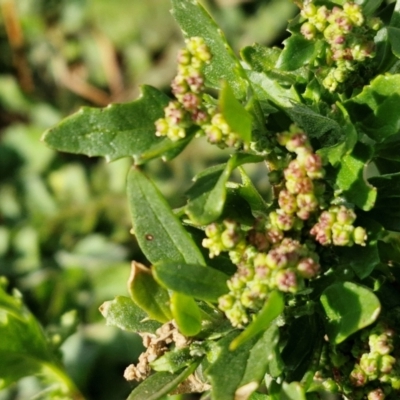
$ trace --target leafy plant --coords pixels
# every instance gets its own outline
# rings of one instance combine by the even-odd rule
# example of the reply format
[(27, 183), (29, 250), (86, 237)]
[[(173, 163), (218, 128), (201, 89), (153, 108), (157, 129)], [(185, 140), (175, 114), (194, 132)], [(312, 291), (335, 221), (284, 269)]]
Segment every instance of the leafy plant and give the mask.
[[(127, 380), (142, 381), (127, 398), (131, 400), (159, 399), (168, 394), (199, 392), (214, 400), (250, 399), (281, 400), (317, 399), (322, 392), (336, 393), (346, 399), (398, 399), (400, 387), (400, 366), (398, 337), (400, 297), (398, 291), (400, 254), (399, 241), (399, 162), (396, 150), (399, 145), (398, 85), (400, 2), (385, 5), (383, 1), (296, 1), (301, 13), (289, 23), (290, 36), (281, 49), (255, 45), (243, 48), (238, 59), (213, 20), (197, 0), (171, 0), (173, 14), (186, 38), (186, 47), (178, 54), (178, 72), (171, 85), (173, 98), (150, 86), (143, 86), (141, 98), (129, 104), (116, 104), (102, 110), (84, 108), (46, 132), (43, 139), (50, 146), (61, 151), (106, 157), (109, 161), (128, 156), (134, 160), (126, 181), (134, 235), (150, 266), (134, 261), (128, 285), (131, 299), (119, 297), (102, 305), (101, 310), (108, 323), (141, 334), (146, 350), (135, 364), (125, 370)], [(183, 206), (173, 211), (143, 166), (156, 158), (170, 161), (201, 139), (230, 152), (225, 163), (198, 172)], [(246, 172), (247, 164), (257, 164), (269, 179), (269, 193), (261, 193)]]

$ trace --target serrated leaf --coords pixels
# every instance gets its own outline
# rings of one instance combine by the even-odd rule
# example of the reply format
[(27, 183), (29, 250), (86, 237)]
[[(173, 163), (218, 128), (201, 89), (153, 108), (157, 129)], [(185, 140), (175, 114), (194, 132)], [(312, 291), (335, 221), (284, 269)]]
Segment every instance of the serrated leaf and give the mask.
[(221, 87), (218, 104), (219, 104), (219, 109), (232, 131), (236, 133), (240, 137), (243, 142), (248, 144), (251, 140), (252, 136), (252, 117), (250, 114), (235, 97), (234, 93), (228, 83), (224, 81)]
[(148, 315), (129, 298), (124, 296), (118, 296), (113, 300), (104, 302), (100, 307), (100, 312), (106, 320), (107, 325), (115, 326), (123, 330), (134, 332), (144, 332), (153, 333), (162, 325), (159, 322), (148, 319)]
[(400, 97), (400, 74), (387, 75), (380, 75), (371, 82), (370, 85), (364, 87), (362, 92), (345, 103), (352, 119), (356, 125), (361, 125), (363, 131), (375, 141), (380, 142), (393, 135), (398, 133), (400, 129), (400, 115), (397, 111)]
[(127, 188), (134, 233), (141, 249), (151, 263), (155, 263), (162, 260), (166, 260), (187, 263), (191, 263), (205, 265), (204, 259), (200, 251), (188, 234), (184, 229), (164, 198), (152, 182), (137, 168), (132, 168), (128, 176)]
[(201, 328), (201, 323), (202, 319), (201, 312), (199, 307), (193, 298), (177, 292), (174, 292), (171, 297), (171, 308), (172, 316), (176, 323), (181, 333), (186, 336), (195, 336), (200, 332)]
[(325, 289), (320, 300), (327, 316), (327, 328), (329, 340), (333, 343), (338, 344), (344, 341), (347, 337), (373, 323), (377, 318), (381, 309), (380, 302), (370, 289), (351, 282), (341, 282), (332, 285)]
[(302, 34), (293, 34), (287, 39), (283, 42), (285, 46), (276, 64), (276, 67), (284, 71), (292, 71), (298, 69), (304, 65), (310, 63), (318, 54), (321, 48), (321, 43), (318, 41), (307, 40)]
[(167, 372), (158, 372), (152, 375), (142, 382), (139, 386), (134, 389), (128, 397), (127, 400), (157, 400), (162, 398), (171, 392), (190, 375), (193, 373), (197, 366), (196, 362), (182, 371), (174, 374), (171, 374)]
[(43, 138), (46, 144), (57, 150), (66, 152), (91, 156), (102, 156), (110, 161), (125, 157), (133, 157), (136, 163), (141, 163), (141, 155), (146, 152), (153, 146), (159, 146), (163, 142), (170, 142), (169, 139), (155, 137), (155, 121), (164, 116), (164, 110), (170, 99), (159, 90), (145, 84), (142, 88), (141, 98), (133, 102), (124, 104), (114, 104), (102, 109), (85, 107), (44, 133)]
[(372, 148), (369, 146), (359, 142), (354, 148), (352, 153), (347, 155), (343, 156), (336, 181), (337, 185), (343, 192), (343, 194), (349, 202), (356, 204), (357, 206), (365, 211), (371, 210), (375, 203), (377, 195), (377, 190), (367, 182), (364, 176), (364, 171), (368, 161), (372, 158)]
[(169, 289), (195, 298), (201, 300), (213, 302), (217, 302), (219, 297), (228, 292), (228, 288), (226, 283), (229, 277), (223, 273), (215, 269), (199, 265), (165, 262), (154, 264), (153, 269), (155, 277), (162, 285)]
[(198, 36), (203, 38), (210, 50), (212, 55), (212, 60), (205, 68), (205, 74), (208, 84), (212, 87), (219, 89), (220, 85), (223, 80), (229, 83), (235, 96), (240, 99), (245, 97), (246, 93), (247, 85), (242, 68), (238, 60), (229, 46), (221, 30), (204, 8), (195, 0), (172, 0), (172, 13), (184, 33), (185, 37), (194, 37)]
[(150, 269), (137, 262), (132, 262), (131, 274), (128, 283), (128, 290), (133, 301), (151, 318), (162, 323), (168, 322), (173, 318), (170, 311), (169, 296), (168, 292), (157, 283), (153, 277)]
[(249, 340), (255, 336), (269, 327), (273, 320), (279, 316), (282, 312), (284, 308), (284, 302), (283, 297), (281, 293), (277, 291), (273, 291), (269, 296), (266, 302), (255, 318), (235, 340), (231, 342), (230, 349), (234, 350), (246, 343)]

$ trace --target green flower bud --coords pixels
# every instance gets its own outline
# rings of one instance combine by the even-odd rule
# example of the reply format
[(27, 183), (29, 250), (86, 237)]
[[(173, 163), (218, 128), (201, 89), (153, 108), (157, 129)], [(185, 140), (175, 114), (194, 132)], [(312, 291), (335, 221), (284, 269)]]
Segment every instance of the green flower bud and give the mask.
[(396, 361), (396, 360), (394, 357), (387, 354), (386, 354), (382, 356), (381, 355), (379, 362), (379, 371), (384, 374), (388, 374), (391, 372)]
[(380, 388), (372, 390), (368, 393), (367, 398), (369, 400), (383, 400), (387, 397), (386, 396), (382, 389)]
[(379, 370), (379, 364), (380, 355), (376, 353), (365, 353), (361, 356), (360, 363), (360, 367), (364, 372), (367, 376), (369, 380), (374, 380), (378, 378)]
[(312, 24), (308, 22), (305, 22), (301, 27), (300, 31), (304, 37), (308, 40), (311, 40), (315, 38), (317, 33), (317, 31), (316, 27)]

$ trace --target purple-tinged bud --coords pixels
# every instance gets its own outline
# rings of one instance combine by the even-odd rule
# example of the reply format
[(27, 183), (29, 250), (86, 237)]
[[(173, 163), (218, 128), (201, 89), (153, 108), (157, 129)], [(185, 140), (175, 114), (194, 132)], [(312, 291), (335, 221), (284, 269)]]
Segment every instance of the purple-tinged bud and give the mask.
[(207, 112), (203, 110), (199, 109), (197, 109), (193, 111), (191, 116), (194, 123), (198, 125), (203, 125), (208, 122), (209, 122), (209, 117)]
[(204, 86), (204, 79), (200, 73), (196, 72), (191, 74), (186, 79), (186, 81), (192, 92), (197, 93), (201, 92)]
[(205, 229), (206, 236), (210, 238), (215, 237), (221, 233), (223, 231), (217, 223), (210, 223)]
[(218, 306), (223, 312), (232, 308), (235, 302), (235, 298), (231, 294), (227, 294), (222, 296), (218, 299)]
[(351, 209), (347, 208), (344, 206), (340, 206), (339, 210), (337, 212), (336, 216), (336, 220), (339, 224), (344, 225), (351, 225), (355, 222), (356, 216), (355, 212)]
[(184, 94), (182, 98), (182, 104), (185, 109), (191, 112), (192, 112), (196, 111), (199, 107), (201, 103), (201, 100), (199, 96), (194, 93), (189, 92), (189, 93)]
[(288, 270), (282, 270), (284, 271), (280, 271), (276, 274), (275, 281), (278, 288), (278, 289), (284, 292), (290, 292), (295, 293), (298, 289), (298, 284), (297, 277), (294, 271)]
[(379, 369), (381, 373), (385, 374), (389, 374), (393, 369), (394, 364), (396, 363), (396, 359), (392, 356), (387, 354), (384, 355), (380, 357), (379, 365)]
[(283, 237), (284, 237), (283, 232), (279, 229), (275, 227), (271, 227), (273, 228), (268, 229), (266, 233), (266, 236), (268, 240), (271, 244), (276, 244), (282, 241)]
[(256, 229), (252, 229), (248, 232), (247, 239), (249, 243), (249, 244), (253, 245), (257, 250), (262, 252), (267, 251), (270, 247), (270, 243), (268, 240), (265, 232), (261, 232), (254, 230)]
[(269, 251), (265, 259), (266, 262), (268, 267), (272, 269), (280, 269), (286, 267), (288, 262), (288, 258), (286, 254), (281, 252), (278, 249), (274, 249)]
[(311, 40), (315, 38), (317, 33), (317, 28), (316, 30), (315, 26), (308, 22), (306, 22), (302, 24), (300, 31), (301, 33), (307, 40)]
[(308, 279), (314, 278), (319, 272), (320, 270), (320, 265), (313, 259), (309, 257), (301, 260), (300, 261), (297, 266), (297, 269), (302, 277)]
[(297, 210), (297, 206), (296, 197), (286, 190), (281, 190), (279, 194), (278, 201), (278, 203), (280, 207), (284, 212), (288, 214), (292, 214), (296, 212)]
[(299, 210), (300, 211), (304, 211), (311, 212), (315, 211), (318, 207), (318, 201), (316, 197), (313, 193), (299, 193), (297, 197), (297, 203)]
[(292, 229), (294, 222), (294, 216), (289, 214), (281, 213), (279, 213), (277, 217), (276, 224), (277, 227), (283, 231), (287, 231), (291, 229)]
[(310, 147), (308, 141), (308, 139), (305, 133), (301, 132), (295, 134), (287, 141), (286, 146), (287, 150), (291, 152), (296, 152), (300, 149), (304, 147), (308, 148)]
[(344, 227), (335, 223), (332, 228), (332, 241), (335, 246), (351, 246), (353, 245), (352, 234), (351, 226), (348, 226), (348, 225)]
[(299, 219), (305, 221), (309, 219), (311, 215), (311, 212), (305, 209), (301, 209), (297, 211), (296, 214)]
[(320, 216), (319, 219), (319, 224), (323, 226), (324, 227), (332, 227), (333, 225), (336, 221), (336, 213), (328, 211), (323, 211)]
[(182, 122), (185, 116), (185, 113), (180, 104), (176, 101), (171, 101), (165, 109), (165, 116), (172, 124), (177, 125)]
[(187, 93), (187, 92), (189, 88), (187, 84), (186, 79), (178, 75), (173, 80), (171, 84), (172, 91), (175, 96), (183, 95), (183, 94)]
[(331, 244), (331, 239), (332, 239), (331, 235), (331, 231), (329, 228), (325, 228), (325, 227), (318, 223), (313, 226), (313, 227), (310, 231), (311, 235), (315, 236), (315, 240), (324, 246)]
[(306, 173), (305, 169), (301, 166), (297, 160), (292, 160), (284, 171), (284, 175), (286, 180), (291, 179), (295, 180), (305, 176), (307, 174)]
[(359, 365), (356, 365), (355, 367), (350, 374), (350, 380), (352, 385), (356, 387), (361, 387), (365, 385), (368, 381), (368, 379), (366, 373), (361, 369)]
[(370, 381), (378, 378), (379, 368), (378, 362), (380, 357), (377, 353), (365, 353), (361, 356), (360, 363), (360, 368), (364, 371)]
[(387, 397), (386, 396), (382, 389), (380, 387), (369, 392), (367, 396), (367, 400), (383, 400)]
[(205, 132), (205, 133), (209, 142), (213, 144), (218, 144), (222, 142), (223, 138), (223, 134), (221, 130), (217, 127), (213, 125), (208, 125), (204, 128)]
[(321, 170), (322, 168), (322, 159), (319, 155), (314, 153), (311, 153), (306, 156), (305, 163), (305, 167), (308, 173), (309, 171), (313, 172), (317, 172)]
[(186, 49), (182, 49), (178, 52), (177, 59), (178, 64), (185, 65), (189, 65), (191, 61), (191, 56), (190, 52)]

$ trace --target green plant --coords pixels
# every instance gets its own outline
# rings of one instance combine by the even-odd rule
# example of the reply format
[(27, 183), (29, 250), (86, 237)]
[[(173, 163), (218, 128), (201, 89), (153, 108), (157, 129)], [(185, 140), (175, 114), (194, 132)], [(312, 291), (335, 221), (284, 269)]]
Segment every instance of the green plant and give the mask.
[[(397, 399), (400, 391), (399, 316), (400, 216), (397, 201), (400, 196), (399, 121), (399, 53), (400, 1), (385, 5), (384, 1), (295, 1), (301, 13), (289, 23), (290, 36), (284, 43), (284, 50), (255, 45), (242, 49), (238, 60), (208, 13), (195, 0), (171, 0), (173, 14), (186, 37), (186, 48), (179, 53), (177, 75), (172, 84), (173, 99), (151, 86), (143, 86), (141, 98), (132, 103), (112, 105), (104, 109), (84, 108), (45, 133), (44, 140), (50, 146), (61, 151), (104, 157), (109, 161), (129, 156), (134, 161), (126, 182), (135, 238), (151, 266), (134, 261), (128, 285), (131, 298), (120, 296), (100, 306), (108, 324), (141, 334), (146, 349), (136, 365), (129, 366), (124, 374), (128, 380), (141, 381), (127, 399), (158, 399), (171, 393), (201, 392), (213, 400), (249, 399), (290, 400), (318, 399), (323, 392), (334, 393), (348, 399)], [(200, 137), (230, 153), (226, 162), (197, 173), (184, 205), (174, 211), (145, 172), (144, 165), (156, 158), (171, 161), (188, 146), (195, 146)], [(269, 193), (260, 193), (245, 170), (247, 164), (258, 164), (270, 181)]]

